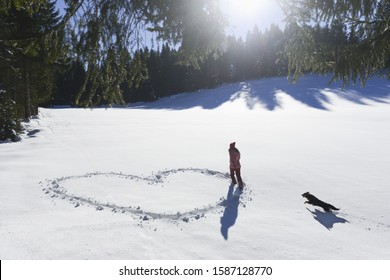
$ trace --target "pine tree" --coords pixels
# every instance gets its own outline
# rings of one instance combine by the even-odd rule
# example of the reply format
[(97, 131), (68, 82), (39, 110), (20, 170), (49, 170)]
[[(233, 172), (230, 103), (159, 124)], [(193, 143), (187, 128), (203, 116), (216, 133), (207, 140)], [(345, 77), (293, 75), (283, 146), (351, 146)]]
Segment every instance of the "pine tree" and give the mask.
[(224, 28), (226, 25), (226, 21), (222, 15), (219, 6), (219, 1), (215, 0), (172, 0), (160, 1), (150, 0), (146, 1), (149, 7), (148, 22), (154, 26), (148, 29), (158, 33), (158, 38), (164, 41), (178, 45), (180, 44), (180, 53), (182, 62), (188, 64), (199, 66), (198, 62), (219, 48), (224, 38)]
[(55, 86), (53, 94), (50, 100), (42, 106), (53, 105), (74, 105), (76, 95), (79, 91), (84, 82), (85, 76), (85, 71), (83, 65), (78, 61), (73, 61), (63, 69), (56, 74), (55, 81)]
[(0, 142), (5, 141), (17, 141), (21, 138), (17, 135), (21, 130), (20, 120), (19, 120), (16, 109), (15, 102), (8, 97), (5, 91), (0, 89)]
[[(289, 61), (289, 67), (290, 75), (295, 79), (306, 71), (312, 71), (322, 73), (333, 72), (333, 79), (342, 80), (345, 85), (351, 82), (355, 83), (359, 81), (363, 84), (372, 76), (380, 73), (388, 64), (390, 56), (390, 0), (339, 0), (323, 1), (301, 0), (292, 1), (282, 0), (277, 0), (286, 15), (288, 29), (290, 34), (286, 50)], [(327, 25), (337, 30), (337, 42), (322, 40), (323, 38), (316, 35), (316, 26)], [(390, 72), (386, 76), (390, 80)]]
[(27, 120), (33, 115), (37, 114), (38, 105), (50, 98), (53, 87), (54, 89), (53, 78), (54, 69), (58, 67), (61, 63), (61, 53), (63, 49), (63, 30), (57, 29), (56, 32), (48, 32), (59, 23), (58, 13), (55, 9), (55, 3), (46, 0), (24, 1), (10, 0), (4, 5), (0, 11), (0, 46), (3, 51), (0, 61), (4, 67), (2, 71), (7, 74), (0, 78), (7, 91), (14, 92), (14, 99), (18, 108), (23, 105), (24, 116)]

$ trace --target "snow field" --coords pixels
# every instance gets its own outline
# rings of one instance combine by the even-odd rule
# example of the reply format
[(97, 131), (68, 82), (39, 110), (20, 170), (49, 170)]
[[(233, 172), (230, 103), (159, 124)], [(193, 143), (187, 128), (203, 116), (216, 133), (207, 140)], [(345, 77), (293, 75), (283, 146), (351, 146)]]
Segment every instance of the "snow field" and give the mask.
[[(40, 109), (40, 116), (27, 124), (27, 130), (36, 132), (23, 136), (23, 142), (0, 144), (0, 202), (0, 259), (390, 259), (390, 209), (389, 200), (390, 136), (389, 83), (376, 78), (364, 90), (358, 87), (342, 91), (339, 85), (327, 85), (325, 77), (309, 76), (294, 85), (288, 84), (284, 78), (273, 78), (222, 86), (216, 89), (178, 95), (152, 103), (132, 104), (128, 108), (96, 109)], [(241, 153), (242, 174), (246, 187), (242, 196), (235, 196), (228, 175), (228, 144), (235, 140)], [(307, 191), (342, 210), (332, 213), (324, 213), (321, 208), (306, 204), (300, 195)]]

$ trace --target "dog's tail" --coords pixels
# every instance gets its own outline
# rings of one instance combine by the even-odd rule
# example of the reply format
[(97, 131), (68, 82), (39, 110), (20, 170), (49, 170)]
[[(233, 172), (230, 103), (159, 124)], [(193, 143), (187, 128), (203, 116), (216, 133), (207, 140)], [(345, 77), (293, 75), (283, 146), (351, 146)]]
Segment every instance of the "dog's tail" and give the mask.
[(336, 211), (340, 210), (340, 209), (333, 206), (334, 205), (329, 205), (329, 208), (333, 210), (337, 210)]

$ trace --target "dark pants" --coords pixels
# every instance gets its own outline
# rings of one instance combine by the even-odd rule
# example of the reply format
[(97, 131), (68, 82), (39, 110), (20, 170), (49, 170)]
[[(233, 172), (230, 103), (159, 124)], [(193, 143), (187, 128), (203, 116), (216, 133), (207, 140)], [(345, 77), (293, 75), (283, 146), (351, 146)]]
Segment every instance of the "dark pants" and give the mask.
[(235, 176), (236, 174), (238, 182), (241, 186), (243, 183), (241, 176), (240, 168), (234, 169), (230, 168), (230, 174), (232, 182), (235, 184), (237, 183)]

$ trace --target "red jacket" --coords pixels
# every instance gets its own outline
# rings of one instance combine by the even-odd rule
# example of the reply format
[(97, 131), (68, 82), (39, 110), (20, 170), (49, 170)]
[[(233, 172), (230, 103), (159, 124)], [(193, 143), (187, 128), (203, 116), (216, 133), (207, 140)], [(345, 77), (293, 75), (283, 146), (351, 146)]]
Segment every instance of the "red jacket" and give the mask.
[(240, 161), (240, 153), (238, 149), (234, 147), (233, 147), (229, 149), (230, 163), (230, 168), (232, 169), (236, 169), (241, 168)]

